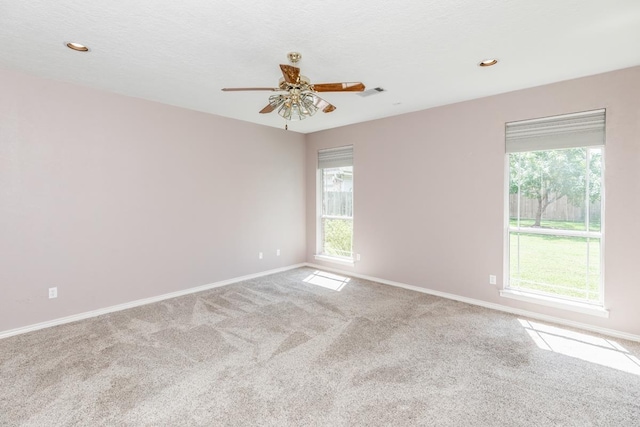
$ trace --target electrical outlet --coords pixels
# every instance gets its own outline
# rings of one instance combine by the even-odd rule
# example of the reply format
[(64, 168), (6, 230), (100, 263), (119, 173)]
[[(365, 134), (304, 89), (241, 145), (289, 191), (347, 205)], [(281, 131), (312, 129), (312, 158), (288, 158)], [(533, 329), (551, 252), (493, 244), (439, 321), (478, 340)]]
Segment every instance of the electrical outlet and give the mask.
[(259, 252), (258, 258), (261, 259), (263, 259), (263, 253), (261, 252)]
[(360, 254), (356, 254), (356, 261), (360, 261), (361, 260), (361, 256)]
[(49, 299), (52, 299), (57, 298), (57, 287), (51, 287), (53, 288), (49, 288), (48, 291)]
[(278, 250), (277, 248), (276, 252), (276, 256), (280, 256), (281, 253), (279, 248)]
[(494, 275), (490, 275), (489, 278), (489, 284), (494, 285), (498, 284), (497, 283), (496, 276)]

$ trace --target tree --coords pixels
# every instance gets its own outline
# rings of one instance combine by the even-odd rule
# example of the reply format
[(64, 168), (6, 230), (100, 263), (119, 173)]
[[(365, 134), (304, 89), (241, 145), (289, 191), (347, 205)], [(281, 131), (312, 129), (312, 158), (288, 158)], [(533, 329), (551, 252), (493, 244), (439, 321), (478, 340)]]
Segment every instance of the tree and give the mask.
[[(539, 227), (544, 213), (548, 206), (557, 200), (566, 196), (571, 204), (580, 206), (585, 200), (587, 185), (586, 179), (587, 169), (586, 165), (587, 157), (587, 148), (572, 148), (570, 149), (524, 152), (510, 154), (510, 193), (537, 200), (537, 210), (533, 227)], [(592, 148), (590, 152), (589, 179), (589, 196), (590, 202), (600, 198), (601, 170), (601, 150)]]

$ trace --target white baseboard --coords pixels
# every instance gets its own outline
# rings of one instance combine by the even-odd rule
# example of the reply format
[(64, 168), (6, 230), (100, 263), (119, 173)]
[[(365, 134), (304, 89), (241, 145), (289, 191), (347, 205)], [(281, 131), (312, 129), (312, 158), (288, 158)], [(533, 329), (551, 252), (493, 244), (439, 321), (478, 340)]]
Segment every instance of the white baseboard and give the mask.
[(333, 272), (363, 279), (379, 283), (402, 288), (423, 293), (487, 308), (517, 315), (572, 327), (623, 339), (633, 341), (640, 342), (640, 335), (631, 334), (611, 329), (598, 327), (584, 323), (573, 321), (520, 309), (457, 295), (429, 289), (388, 280), (339, 269), (317, 265), (312, 263), (305, 263), (307, 267)]
[(225, 280), (192, 288), (129, 302), (65, 317), (9, 330), (5, 331), (0, 331), (0, 339), (30, 332), (50, 327), (65, 324), (123, 310), (157, 302), (168, 299), (182, 296), (224, 286), (239, 282), (273, 274), (305, 266), (305, 263), (270, 270)]
[(240, 282), (305, 266), (355, 277), (383, 284), (402, 288), (487, 308), (567, 326), (573, 327), (614, 337), (633, 341), (640, 342), (640, 336), (611, 329), (598, 327), (583, 323), (577, 322), (502, 305), (411, 285), (356, 273), (352, 271), (348, 271), (309, 263), (303, 263), (234, 278), (183, 290), (121, 304), (52, 320), (5, 331), (0, 331), (0, 339), (77, 321), (153, 303), (172, 298), (199, 292)]

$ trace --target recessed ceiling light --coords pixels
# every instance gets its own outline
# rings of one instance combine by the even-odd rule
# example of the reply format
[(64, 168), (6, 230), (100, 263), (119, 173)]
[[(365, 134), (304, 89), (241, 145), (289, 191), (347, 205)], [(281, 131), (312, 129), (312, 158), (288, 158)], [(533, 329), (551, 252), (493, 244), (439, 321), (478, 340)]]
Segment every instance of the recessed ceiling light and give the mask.
[(487, 67), (492, 66), (498, 63), (498, 60), (494, 58), (490, 59), (486, 59), (478, 63), (479, 66), (482, 67)]
[(73, 42), (69, 42), (65, 44), (67, 45), (66, 46), (71, 49), (77, 51), (85, 52), (89, 51), (89, 48), (87, 46), (77, 43)]

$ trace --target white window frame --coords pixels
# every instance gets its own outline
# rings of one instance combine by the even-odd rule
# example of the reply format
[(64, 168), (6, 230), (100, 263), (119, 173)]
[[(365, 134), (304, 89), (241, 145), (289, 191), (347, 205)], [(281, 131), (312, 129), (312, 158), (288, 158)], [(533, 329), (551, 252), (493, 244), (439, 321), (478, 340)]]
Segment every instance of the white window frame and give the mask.
[[(522, 301), (608, 318), (610, 313), (605, 307), (605, 296), (604, 277), (605, 267), (604, 263), (605, 243), (605, 165), (606, 147), (601, 145), (576, 146), (587, 149), (587, 165), (589, 165), (589, 148), (598, 148), (602, 150), (601, 180), (600, 194), (601, 212), (600, 231), (549, 230), (530, 227), (510, 226), (510, 219), (509, 193), (510, 187), (510, 156), (513, 152), (505, 152), (504, 171), (504, 257), (503, 286), (500, 292), (500, 296)], [(546, 293), (538, 293), (533, 290), (524, 290), (510, 287), (510, 264), (511, 236), (513, 232), (541, 235), (553, 235), (571, 237), (577, 237), (596, 238), (600, 240), (600, 259), (599, 302), (588, 302), (561, 295), (550, 295)], [(555, 148), (549, 147), (540, 151), (547, 151), (567, 148), (559, 146)], [(537, 150), (529, 149), (522, 152), (528, 152)], [(593, 112), (601, 111), (605, 114), (604, 110), (597, 110)], [(577, 116), (584, 113), (576, 113)], [(584, 221), (590, 221), (588, 217)]]
[[(354, 242), (355, 206), (352, 206), (352, 217), (333, 216), (323, 215), (324, 168), (318, 167), (316, 173), (316, 249), (314, 257), (317, 260), (335, 263), (346, 266), (354, 267)], [(351, 257), (343, 257), (324, 253), (324, 242), (323, 219), (337, 219), (350, 220), (352, 223), (351, 246)], [(355, 169), (353, 162), (349, 165), (352, 169), (352, 185), (355, 185)], [(352, 191), (352, 197), (354, 197), (355, 188)], [(334, 150), (337, 150), (347, 147), (339, 147)], [(333, 150), (329, 148), (327, 151)]]

